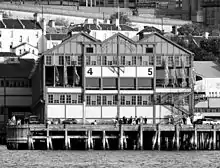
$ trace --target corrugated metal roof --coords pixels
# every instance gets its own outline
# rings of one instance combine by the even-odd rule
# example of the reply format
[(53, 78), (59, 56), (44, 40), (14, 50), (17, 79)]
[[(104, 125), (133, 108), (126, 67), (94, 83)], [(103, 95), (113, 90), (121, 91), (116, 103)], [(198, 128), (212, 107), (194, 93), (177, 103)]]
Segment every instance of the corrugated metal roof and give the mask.
[(194, 65), (196, 73), (201, 76), (207, 78), (220, 78), (220, 65), (212, 61), (194, 61)]

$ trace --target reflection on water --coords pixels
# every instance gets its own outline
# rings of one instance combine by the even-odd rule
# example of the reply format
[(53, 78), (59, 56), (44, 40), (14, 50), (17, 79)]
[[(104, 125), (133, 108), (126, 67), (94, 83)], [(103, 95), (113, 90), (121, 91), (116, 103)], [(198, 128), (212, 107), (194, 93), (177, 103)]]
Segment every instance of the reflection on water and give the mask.
[(94, 150), (88, 151), (67, 151), (61, 150), (47, 151), (33, 150), (35, 151), (21, 150), (7, 150), (5, 146), (0, 146), (0, 167), (3, 168), (13, 167), (18, 168), (57, 168), (95, 168), (146, 168), (150, 167), (157, 168), (166, 168), (170, 167), (179, 168), (194, 168), (220, 168), (220, 164), (219, 160), (220, 156), (220, 151), (182, 151), (178, 152), (174, 151), (98, 151)]

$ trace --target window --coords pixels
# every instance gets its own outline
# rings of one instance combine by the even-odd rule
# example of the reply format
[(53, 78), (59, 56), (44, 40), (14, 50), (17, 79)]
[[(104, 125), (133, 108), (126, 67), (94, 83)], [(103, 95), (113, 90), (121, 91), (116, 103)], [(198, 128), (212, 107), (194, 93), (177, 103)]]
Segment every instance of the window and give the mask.
[(57, 103), (55, 104), (59, 103), (59, 95), (54, 95), (54, 103)]
[(97, 105), (101, 105), (101, 95), (97, 95)]
[(65, 95), (60, 95), (60, 103), (65, 103)]
[(132, 56), (132, 65), (136, 65), (136, 56)]
[(117, 105), (117, 99), (118, 95), (113, 95), (113, 105)]
[(92, 96), (88, 95), (86, 97), (86, 103), (87, 105), (91, 105), (91, 97)]
[(180, 66), (180, 57), (179, 56), (175, 56), (175, 64), (176, 66)]
[(82, 95), (78, 95), (78, 104), (81, 104), (83, 99), (82, 100)]
[(20, 54), (22, 54), (22, 50), (20, 48), (19, 53)]
[(36, 38), (40, 37), (39, 36), (39, 32), (36, 33)]
[(149, 61), (149, 65), (154, 65), (154, 56), (150, 56)]
[(46, 65), (52, 65), (52, 56), (46, 56)]
[(93, 47), (86, 47), (86, 53), (93, 53)]
[(121, 105), (125, 105), (125, 96), (121, 96)]
[(173, 56), (168, 56), (168, 65), (171, 65), (172, 67), (173, 63)]
[(140, 65), (141, 67), (142, 63), (142, 56), (138, 56), (137, 60), (138, 58), (137, 63), (137, 65)]
[(19, 41), (20, 42), (22, 42), (22, 36), (20, 36)]
[(137, 99), (137, 103), (138, 105), (142, 105), (142, 96), (138, 96)]
[(156, 56), (156, 65), (162, 65), (162, 61), (161, 56)]
[(35, 52), (36, 51), (32, 50), (32, 54), (35, 54)]
[(107, 65), (107, 56), (103, 56), (102, 63), (102, 65)]
[(64, 57), (63, 56), (59, 56), (59, 65), (64, 65)]
[(86, 56), (86, 65), (90, 65), (91, 58), (89, 57), (91, 56)]
[(189, 66), (190, 64), (190, 56), (186, 56), (186, 65)]
[(66, 95), (66, 103), (69, 104), (71, 103), (71, 95)]
[(136, 96), (132, 96), (132, 105), (136, 105)]
[(146, 53), (153, 53), (153, 47), (146, 47)]
[(53, 103), (53, 95), (48, 95), (48, 103)]
[(77, 104), (77, 96), (78, 95), (74, 94), (70, 97), (72, 98), (72, 104)]
[(66, 63), (65, 61), (66, 65), (70, 65), (71, 61), (70, 60), (70, 56), (65, 56), (65, 59)]
[(108, 97), (104, 96), (102, 98), (102, 105), (106, 105), (107, 103), (107, 98)]
[(125, 65), (125, 56), (121, 56), (121, 65)]

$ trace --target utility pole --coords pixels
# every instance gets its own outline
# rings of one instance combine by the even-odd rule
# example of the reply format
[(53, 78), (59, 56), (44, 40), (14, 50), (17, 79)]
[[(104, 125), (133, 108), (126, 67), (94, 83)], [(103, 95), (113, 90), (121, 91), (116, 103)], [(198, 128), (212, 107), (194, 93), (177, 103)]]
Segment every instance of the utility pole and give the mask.
[(118, 34), (117, 37), (117, 79), (118, 77), (117, 86), (118, 84), (117, 89), (117, 116), (119, 119), (120, 115), (120, 62), (119, 64), (120, 58), (119, 59), (120, 55), (120, 47), (119, 49), (120, 45), (120, 40)]

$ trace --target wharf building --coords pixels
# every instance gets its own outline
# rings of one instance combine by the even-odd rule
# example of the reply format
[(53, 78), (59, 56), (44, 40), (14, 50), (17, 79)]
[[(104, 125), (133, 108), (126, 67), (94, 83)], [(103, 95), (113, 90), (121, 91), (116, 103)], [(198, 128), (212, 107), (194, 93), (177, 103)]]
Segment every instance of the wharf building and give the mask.
[(84, 32), (80, 32), (72, 35), (57, 46), (44, 52), (33, 69), (31, 76), (32, 80), (32, 112), (37, 115), (42, 121), (72, 118), (80, 119), (84, 122), (104, 119), (107, 120), (116, 118), (142, 116), (148, 118), (148, 123), (157, 123), (170, 115), (177, 116), (188, 115), (193, 112), (193, 85), (194, 81), (193, 74), (193, 53), (174, 43), (158, 33), (143, 34), (139, 34), (139, 39), (135, 41), (118, 32), (107, 39), (101, 41)]
[(35, 60), (31, 59), (20, 59), (15, 53), (9, 52), (0, 52), (0, 108), (0, 134), (3, 130), (2, 129), (6, 124), (9, 118), (10, 118), (14, 115), (18, 118), (22, 119), (25, 115), (26, 116), (30, 115), (32, 111), (31, 109), (32, 101), (32, 85), (31, 78), (29, 78), (30, 75), (33, 69), (35, 62)]

